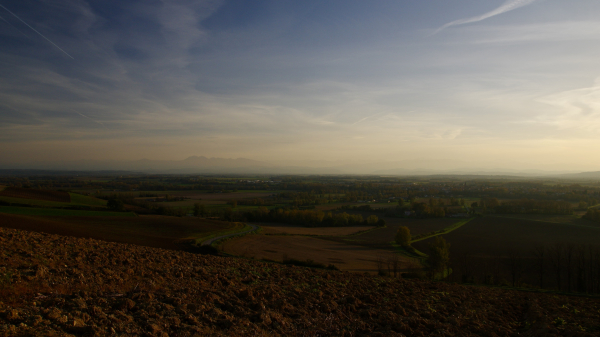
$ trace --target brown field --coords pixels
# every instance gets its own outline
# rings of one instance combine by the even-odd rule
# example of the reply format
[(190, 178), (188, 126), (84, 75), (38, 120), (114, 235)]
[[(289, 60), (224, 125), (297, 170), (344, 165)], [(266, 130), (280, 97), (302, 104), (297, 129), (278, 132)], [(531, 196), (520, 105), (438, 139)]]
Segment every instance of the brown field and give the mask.
[[(533, 258), (533, 251), (535, 247), (540, 246), (550, 248), (555, 244), (598, 245), (600, 236), (600, 224), (584, 220), (575, 224), (548, 222), (493, 216), (486, 216), (473, 220), (462, 227), (443, 236), (450, 244), (450, 266), (456, 271), (450, 278), (455, 281), (463, 280), (462, 276), (466, 274), (480, 282), (484, 282), (485, 275), (494, 275), (495, 282), (500, 282), (511, 279), (511, 271), (510, 256), (522, 258), (522, 282), (529, 284), (538, 284), (537, 267)], [(428, 246), (434, 239), (428, 239), (412, 244), (415, 248), (425, 253), (429, 253)], [(546, 286), (553, 287), (554, 281), (547, 277)], [(546, 273), (551, 273), (551, 264), (547, 263)]]
[[(585, 220), (585, 225), (563, 224), (558, 223), (490, 216), (486, 216), (473, 220), (464, 226), (450, 233), (443, 236), (451, 245), (450, 252), (454, 255), (470, 254), (482, 256), (506, 256), (511, 250), (524, 255), (529, 255), (534, 247), (540, 245), (548, 245), (559, 242), (582, 244), (597, 244), (600, 236), (600, 224)], [(428, 245), (433, 239), (429, 239), (414, 243), (414, 247), (424, 252), (428, 252)]]
[(600, 299), (580, 296), (568, 296), (459, 285), (446, 282), (433, 282), (337, 272), (239, 259), (197, 254), (0, 228), (0, 243), (3, 255), (0, 291), (0, 336), (326, 336), (582, 336), (598, 336), (600, 329)]
[(356, 233), (374, 228), (374, 227), (365, 226), (355, 227), (304, 227), (292, 225), (278, 224), (259, 224), (262, 228), (261, 234), (280, 234), (303, 235), (332, 236), (342, 236)]
[(71, 202), (70, 196), (68, 192), (60, 191), (44, 190), (28, 189), (22, 188), (8, 187), (0, 191), (0, 196), (28, 199), (41, 200), (57, 202)]
[(85, 217), (63, 216), (27, 216), (7, 214), (0, 214), (0, 226), (10, 228), (87, 238), (92, 238), (107, 241), (134, 244), (167, 249), (188, 250), (190, 245), (187, 239), (208, 233), (226, 230), (233, 227), (232, 223), (194, 218), (182, 218), (152, 215), (133, 217)]
[(301, 260), (310, 259), (326, 265), (333, 264), (341, 270), (345, 271), (377, 273), (377, 261), (380, 257), (385, 260), (397, 258), (401, 260), (401, 268), (411, 268), (415, 265), (411, 259), (400, 256), (389, 250), (382, 250), (330, 241), (312, 237), (294, 236), (277, 236), (256, 234), (258, 235), (248, 235), (241, 238), (226, 241), (220, 245), (219, 249), (229, 254), (257, 259), (267, 259), (277, 261), (282, 261), (285, 255), (289, 258)]

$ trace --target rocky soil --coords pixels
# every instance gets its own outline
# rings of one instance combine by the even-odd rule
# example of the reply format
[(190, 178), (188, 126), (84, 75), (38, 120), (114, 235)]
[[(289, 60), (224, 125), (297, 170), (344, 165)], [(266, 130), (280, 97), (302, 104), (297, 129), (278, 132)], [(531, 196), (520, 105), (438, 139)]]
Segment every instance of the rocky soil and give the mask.
[(318, 270), (232, 258), (210, 256), (146, 247), (0, 228), (0, 336), (265, 336), (362, 336), (600, 336), (600, 298), (574, 297), (428, 282), (374, 277), (367, 275)]

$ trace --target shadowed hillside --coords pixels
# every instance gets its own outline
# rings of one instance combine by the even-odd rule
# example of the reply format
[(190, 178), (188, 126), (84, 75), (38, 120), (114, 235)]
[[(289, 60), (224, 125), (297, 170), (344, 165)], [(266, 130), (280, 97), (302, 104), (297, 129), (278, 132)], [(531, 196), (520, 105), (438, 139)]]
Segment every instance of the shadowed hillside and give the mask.
[(62, 336), (73, 335), (104, 336), (125, 335), (162, 336), (251, 335), (352, 336), (356, 335), (413, 336), (435, 335), (442, 336), (556, 336), (594, 336), (600, 334), (600, 300), (596, 298), (574, 297), (437, 283), (381, 278), (366, 275), (327, 271), (240, 259), (198, 255), (182, 252), (0, 228), (0, 336)]

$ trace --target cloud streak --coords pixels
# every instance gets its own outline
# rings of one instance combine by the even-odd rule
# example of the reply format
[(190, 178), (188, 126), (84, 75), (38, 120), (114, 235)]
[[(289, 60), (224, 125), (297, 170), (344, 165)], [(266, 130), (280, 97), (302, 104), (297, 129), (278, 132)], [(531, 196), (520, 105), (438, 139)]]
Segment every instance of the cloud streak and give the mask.
[(28, 24), (18, 16), (12, 12), (2, 5), (0, 3), (0, 6), (28, 27), (43, 38), (53, 45), (62, 52), (72, 59), (74, 59), (74, 57), (73, 57), (65, 51), (52, 41)]
[(497, 8), (491, 11), (481, 15), (469, 18), (461, 19), (450, 22), (437, 29), (433, 34), (434, 35), (452, 26), (454, 26), (477, 22), (511, 11), (531, 4), (539, 0), (507, 0), (504, 4)]
[(22, 34), (27, 37), (30, 37), (28, 36), (12, 24), (1, 16), (0, 15), (0, 19), (5, 22), (16, 30), (20, 32)]

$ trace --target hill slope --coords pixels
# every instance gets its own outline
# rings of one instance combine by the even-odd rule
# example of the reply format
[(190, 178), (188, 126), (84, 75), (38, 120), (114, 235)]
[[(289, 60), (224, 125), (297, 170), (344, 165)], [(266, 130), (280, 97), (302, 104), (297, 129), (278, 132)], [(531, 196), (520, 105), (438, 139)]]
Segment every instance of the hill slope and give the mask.
[(315, 336), (339, 335), (424, 336), (515, 336), (519, 334), (533, 336), (592, 336), (600, 334), (600, 299), (560, 296), (438, 283), (372, 277), (367, 275), (331, 272), (238, 259), (209, 256), (123, 244), (0, 228), (0, 336), (46, 336), (87, 335), (93, 336), (126, 335), (164, 336), (223, 335), (292, 335)]

